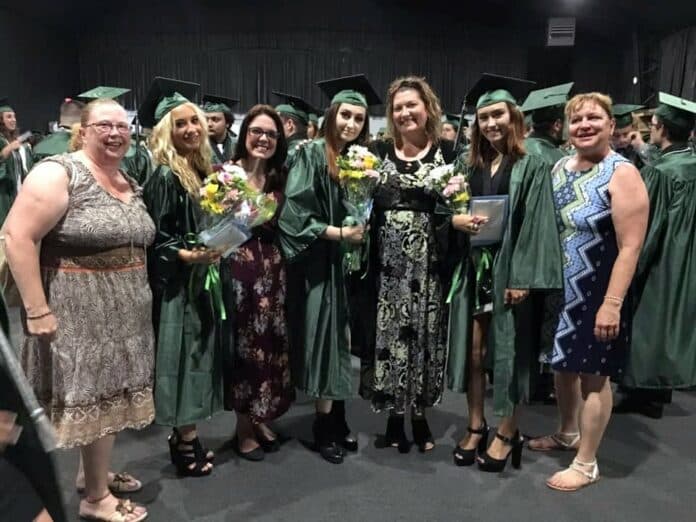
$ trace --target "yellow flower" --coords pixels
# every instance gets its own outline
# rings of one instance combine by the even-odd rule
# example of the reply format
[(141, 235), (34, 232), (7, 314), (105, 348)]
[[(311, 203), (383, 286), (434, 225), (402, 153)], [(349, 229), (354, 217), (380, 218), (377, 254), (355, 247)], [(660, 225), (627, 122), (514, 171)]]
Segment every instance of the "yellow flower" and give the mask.
[(453, 201), (458, 203), (465, 202), (469, 201), (469, 194), (466, 192), (460, 192), (453, 200)]
[(363, 161), (365, 169), (370, 170), (374, 168), (375, 162), (375, 158), (371, 156), (368, 156), (363, 159)]
[(213, 183), (209, 183), (205, 188), (207, 194), (211, 196), (215, 194), (218, 190), (218, 185)]

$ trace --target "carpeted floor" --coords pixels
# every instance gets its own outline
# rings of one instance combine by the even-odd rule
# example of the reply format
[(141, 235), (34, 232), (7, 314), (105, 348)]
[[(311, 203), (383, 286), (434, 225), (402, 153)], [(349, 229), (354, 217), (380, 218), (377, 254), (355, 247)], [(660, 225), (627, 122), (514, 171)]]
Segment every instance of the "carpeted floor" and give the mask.
[[(154, 425), (140, 432), (124, 432), (117, 437), (112, 469), (127, 471), (144, 481), (144, 489), (131, 498), (147, 505), (152, 521), (357, 521), (555, 521), (696, 521), (692, 503), (696, 490), (696, 451), (694, 445), (696, 426), (696, 394), (676, 392), (661, 421), (629, 415), (612, 417), (599, 457), (602, 480), (590, 488), (570, 495), (549, 490), (543, 479), (571, 461), (571, 454), (541, 454), (524, 450), (522, 470), (509, 468), (502, 474), (484, 474), (473, 468), (458, 468), (452, 464), (451, 449), (466, 427), (464, 395), (446, 393), (442, 404), (428, 414), (438, 447), (425, 455), (413, 449), (409, 455), (399, 455), (395, 449), (378, 450), (373, 445), (376, 433), (383, 432), (387, 418), (372, 413), (368, 404), (358, 398), (347, 403), (347, 415), (352, 428), (359, 433), (359, 450), (342, 465), (330, 465), (299, 442), (310, 438), (313, 406), (305, 397), (274, 425), (279, 432), (294, 437), (277, 453), (256, 464), (239, 458), (228, 448), (236, 417), (226, 412), (199, 426), (203, 441), (217, 452), (214, 474), (204, 478), (178, 479), (169, 458), (166, 440), (168, 429)], [(79, 497), (73, 488), (78, 459), (76, 450), (55, 453), (68, 512), (76, 518)], [(523, 409), (522, 428), (528, 434), (545, 434), (555, 427), (555, 407), (533, 406)]]

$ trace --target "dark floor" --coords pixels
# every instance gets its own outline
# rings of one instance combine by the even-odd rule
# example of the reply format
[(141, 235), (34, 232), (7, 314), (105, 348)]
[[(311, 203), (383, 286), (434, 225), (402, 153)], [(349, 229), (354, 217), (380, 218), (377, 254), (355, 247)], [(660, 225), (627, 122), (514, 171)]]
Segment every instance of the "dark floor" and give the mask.
[[(550, 491), (543, 479), (571, 461), (571, 455), (542, 454), (525, 451), (521, 471), (509, 469), (500, 475), (484, 474), (473, 468), (459, 468), (452, 465), (451, 449), (466, 427), (464, 395), (447, 393), (442, 404), (429, 413), (430, 424), (437, 440), (437, 449), (427, 454), (399, 455), (395, 449), (381, 450), (373, 448), (374, 434), (384, 429), (385, 417), (371, 413), (368, 404), (357, 398), (347, 404), (348, 419), (353, 429), (359, 433), (359, 451), (340, 466), (327, 463), (309, 451), (296, 439), (309, 439), (313, 405), (304, 399), (274, 425), (278, 431), (296, 438), (258, 464), (239, 459), (228, 447), (235, 420), (234, 414), (222, 413), (199, 427), (204, 442), (217, 451), (216, 468), (211, 477), (178, 479), (169, 461), (166, 428), (152, 426), (140, 432), (126, 432), (118, 435), (113, 460), (113, 470), (126, 470), (145, 482), (144, 490), (131, 498), (147, 505), (152, 521), (426, 521), (493, 520), (518, 521), (696, 521), (692, 502), (696, 492), (696, 451), (694, 445), (696, 426), (696, 393), (676, 393), (662, 420), (626, 415), (613, 417), (598, 457), (602, 480), (586, 490), (570, 494)], [(76, 450), (56, 452), (68, 513), (76, 516), (79, 499), (73, 487), (78, 458)], [(555, 407), (534, 406), (525, 408), (521, 423), (524, 431), (533, 434), (547, 433), (555, 427)]]

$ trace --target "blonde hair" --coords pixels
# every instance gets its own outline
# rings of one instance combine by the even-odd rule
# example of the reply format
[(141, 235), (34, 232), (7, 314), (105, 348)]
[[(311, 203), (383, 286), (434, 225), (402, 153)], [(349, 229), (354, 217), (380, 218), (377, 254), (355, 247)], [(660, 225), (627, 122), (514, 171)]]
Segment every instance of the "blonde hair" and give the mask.
[(202, 110), (193, 103), (187, 102), (179, 107), (188, 107), (194, 110), (201, 124), (201, 143), (198, 150), (187, 157), (180, 155), (173, 144), (172, 135), (174, 128), (174, 119), (171, 111), (158, 123), (153, 128), (149, 140), (149, 146), (156, 164), (168, 166), (179, 180), (181, 184), (190, 195), (196, 199), (200, 197), (199, 191), (202, 186), (200, 174), (207, 175), (212, 171), (211, 159), (212, 155), (212, 150), (208, 140), (205, 125), (206, 117)]
[(72, 125), (70, 133), (70, 139), (68, 147), (68, 152), (74, 152), (82, 149), (82, 138), (80, 132), (83, 126), (79, 122)]
[(425, 132), (430, 141), (434, 143), (439, 142), (441, 131), (441, 122), (442, 114), (441, 105), (438, 97), (424, 78), (411, 75), (398, 78), (390, 84), (387, 94), (388, 98), (386, 112), (388, 134), (392, 136), (397, 147), (401, 147), (403, 143), (400, 135), (396, 130), (393, 120), (393, 103), (395, 95), (401, 90), (412, 89), (419, 93), (419, 95), (423, 102), (428, 116), (426, 124)]
[(565, 113), (567, 118), (570, 119), (571, 114), (578, 111), (585, 103), (593, 103), (601, 107), (606, 113), (609, 118), (613, 118), (612, 106), (613, 104), (611, 97), (605, 94), (597, 92), (591, 92), (589, 93), (582, 93), (576, 95), (568, 101), (565, 107)]

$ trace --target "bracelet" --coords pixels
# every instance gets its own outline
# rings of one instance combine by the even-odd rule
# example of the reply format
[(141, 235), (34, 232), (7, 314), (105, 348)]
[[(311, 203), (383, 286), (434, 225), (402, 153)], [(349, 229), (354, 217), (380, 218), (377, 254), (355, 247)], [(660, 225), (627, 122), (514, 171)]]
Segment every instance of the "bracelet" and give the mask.
[(616, 296), (609, 295), (605, 295), (604, 299), (616, 302), (623, 305), (624, 299)]
[(53, 314), (53, 312), (49, 310), (49, 311), (46, 312), (42, 314), (34, 316), (27, 316), (26, 319), (29, 320), (34, 320), (43, 318)]
[(339, 227), (339, 241), (342, 242), (343, 242), (343, 226)]

